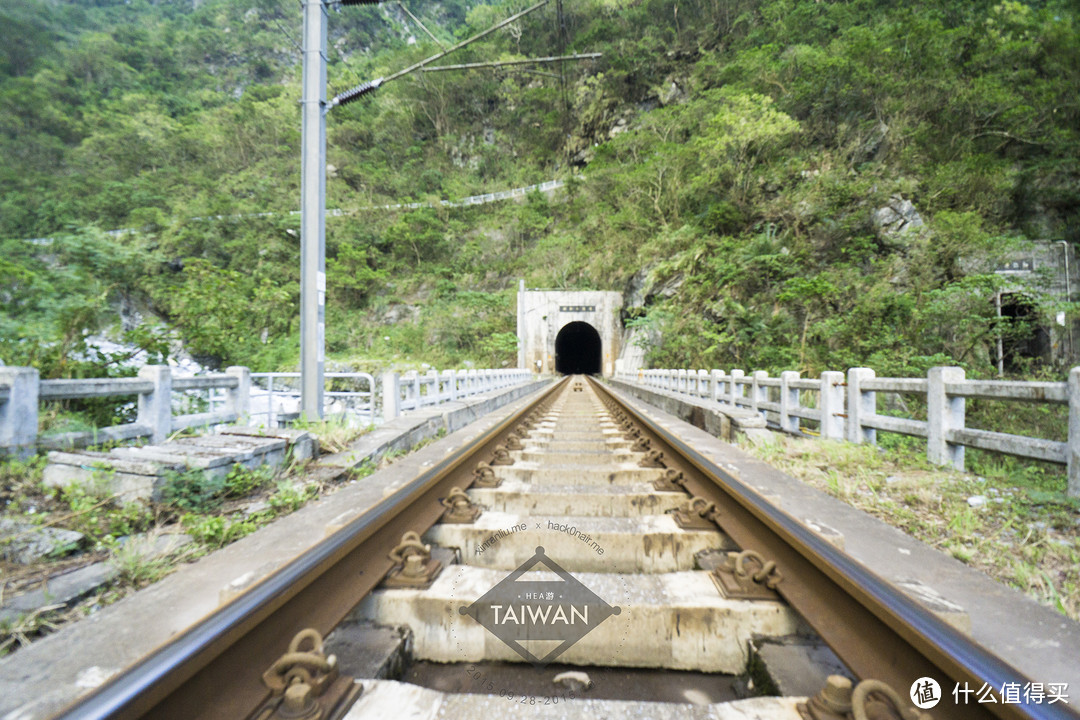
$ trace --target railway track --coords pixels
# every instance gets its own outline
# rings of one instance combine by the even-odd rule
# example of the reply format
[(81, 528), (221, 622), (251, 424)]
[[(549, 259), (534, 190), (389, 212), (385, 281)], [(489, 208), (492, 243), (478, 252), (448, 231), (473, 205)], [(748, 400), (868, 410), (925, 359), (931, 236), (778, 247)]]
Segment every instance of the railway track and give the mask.
[[(910, 717), (908, 689), (918, 677), (935, 677), (947, 695), (953, 683), (1026, 682), (1022, 675), (886, 582), (591, 379), (576, 376), (565, 379), (362, 514), (349, 520), (321, 543), (62, 714), (61, 718), (259, 718), (479, 717), (489, 712), (520, 718), (556, 708), (561, 717), (726, 717), (723, 701), (734, 699), (752, 639), (820, 636), (860, 682), (855, 686), (833, 677), (810, 702), (754, 700), (756, 717), (827, 720), (839, 717)], [(338, 672), (350, 658), (331, 658), (335, 628), (368, 623), (410, 628), (411, 683), (350, 677)], [(1068, 705), (949, 703), (948, 698), (931, 713), (936, 717), (1077, 718)], [(663, 700), (643, 712), (633, 700)]]

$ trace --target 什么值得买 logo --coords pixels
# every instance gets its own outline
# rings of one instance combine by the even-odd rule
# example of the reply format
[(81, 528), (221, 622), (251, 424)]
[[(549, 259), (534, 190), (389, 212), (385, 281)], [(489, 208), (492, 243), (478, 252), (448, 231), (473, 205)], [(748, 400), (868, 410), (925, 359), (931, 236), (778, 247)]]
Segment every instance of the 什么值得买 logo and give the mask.
[[(540, 667), (550, 663), (606, 619), (621, 612), (620, 607), (610, 605), (547, 556), (543, 547), (537, 547), (533, 556), (473, 603), (459, 608), (461, 615), (469, 615), (528, 662)], [(521, 577), (541, 564), (557, 576), (555, 580), (528, 580)]]

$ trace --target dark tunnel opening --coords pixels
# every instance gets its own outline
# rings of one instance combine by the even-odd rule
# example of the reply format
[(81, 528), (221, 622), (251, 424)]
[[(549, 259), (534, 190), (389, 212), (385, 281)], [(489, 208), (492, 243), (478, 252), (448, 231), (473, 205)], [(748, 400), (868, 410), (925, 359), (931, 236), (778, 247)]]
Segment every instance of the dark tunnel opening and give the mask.
[(576, 321), (568, 324), (559, 331), (555, 341), (555, 371), (563, 374), (599, 374), (601, 370), (601, 340), (597, 330), (587, 323)]

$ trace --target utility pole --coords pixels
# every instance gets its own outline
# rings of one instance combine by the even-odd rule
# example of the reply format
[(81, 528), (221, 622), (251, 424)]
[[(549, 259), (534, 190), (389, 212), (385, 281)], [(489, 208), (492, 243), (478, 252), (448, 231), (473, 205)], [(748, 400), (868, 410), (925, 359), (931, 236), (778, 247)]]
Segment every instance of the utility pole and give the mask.
[[(323, 418), (325, 364), (325, 310), (326, 282), (325, 265), (326, 113), (332, 108), (355, 101), (379, 88), (383, 83), (402, 77), (478, 40), (547, 4), (548, 0), (544, 0), (451, 47), (391, 75), (361, 84), (327, 101), (327, 30), (328, 6), (334, 0), (302, 0), (304, 9), (302, 91), (301, 224), (301, 300), (300, 304), (301, 378), (301, 415), (310, 421)], [(345, 6), (378, 4), (382, 0), (336, 0), (336, 4)]]
[(325, 198), (326, 120), (324, 110), (326, 98), (327, 64), (327, 6), (320, 0), (304, 0), (302, 119), (301, 198), (301, 315), (300, 319), (301, 389), (301, 414), (310, 421), (323, 418), (325, 355)]

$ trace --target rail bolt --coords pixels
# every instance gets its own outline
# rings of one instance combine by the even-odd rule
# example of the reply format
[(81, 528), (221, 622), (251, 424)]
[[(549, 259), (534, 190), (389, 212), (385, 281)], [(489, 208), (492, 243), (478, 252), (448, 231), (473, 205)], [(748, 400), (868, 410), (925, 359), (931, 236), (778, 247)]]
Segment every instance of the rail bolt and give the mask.
[(283, 700), (277, 711), (277, 717), (289, 720), (317, 720), (322, 716), (322, 711), (314, 697), (310, 686), (302, 682), (292, 683), (286, 690)]
[(639, 462), (639, 467), (648, 468), (664, 468), (666, 466), (663, 460), (664, 455), (663, 452), (655, 450), (649, 450), (645, 458), (642, 458)]
[(484, 488), (491, 488), (498, 487), (501, 483), (501, 479), (496, 476), (494, 471), (488, 463), (484, 462), (479, 462), (474, 471), (474, 483), (477, 487)]
[(826, 685), (819, 693), (818, 698), (823, 706), (838, 714), (843, 714), (850, 711), (853, 687), (850, 679), (840, 675), (830, 675), (826, 680)]
[(685, 529), (715, 530), (714, 518), (717, 515), (715, 505), (704, 498), (695, 496), (688, 500), (679, 508), (672, 512), (673, 518), (678, 526)]
[(930, 715), (921, 712), (912, 706), (891, 686), (879, 680), (867, 679), (860, 682), (852, 691), (851, 706), (854, 720), (929, 720)]
[(425, 570), (425, 559), (419, 555), (409, 555), (404, 561), (402, 571), (403, 575), (414, 578), (422, 576)]
[(445, 523), (460, 524), (474, 523), (482, 512), (481, 508), (473, 504), (468, 495), (458, 487), (454, 487), (446, 498), (441, 499), (441, 504), (446, 508), (440, 520)]
[(400, 543), (388, 554), (388, 558), (399, 564), (389, 572), (384, 582), (385, 587), (406, 587), (416, 588), (429, 586), (442, 570), (442, 562), (431, 558), (430, 545), (423, 544), (415, 531), (409, 531), (404, 534)]
[(490, 464), (494, 466), (499, 465), (504, 466), (509, 465), (513, 465), (515, 461), (509, 454), (509, 450), (504, 445), (497, 445), (493, 452), (494, 457)]

